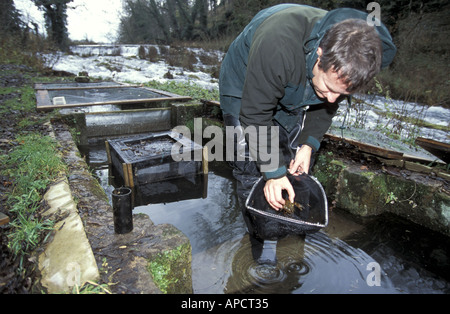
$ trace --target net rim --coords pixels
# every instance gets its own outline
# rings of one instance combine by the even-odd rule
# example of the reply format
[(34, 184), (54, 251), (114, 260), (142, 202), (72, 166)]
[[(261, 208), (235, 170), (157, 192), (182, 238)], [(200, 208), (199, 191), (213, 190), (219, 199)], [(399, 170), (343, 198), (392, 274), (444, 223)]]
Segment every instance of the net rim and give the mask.
[(328, 203), (325, 191), (320, 183), (317, 178), (308, 174), (304, 174), (314, 181), (320, 189), (324, 203), (324, 208), (325, 216), (324, 223), (313, 223), (298, 219), (294, 219), (277, 215), (260, 210), (253, 207), (249, 204), (250, 200), (258, 185), (264, 179), (262, 176), (256, 181), (251, 190), (246, 200), (245, 205), (247, 209), (254, 213), (264, 217), (268, 217), (284, 222), (289, 222), (295, 224), (305, 225), (318, 228), (325, 228), (328, 224)]

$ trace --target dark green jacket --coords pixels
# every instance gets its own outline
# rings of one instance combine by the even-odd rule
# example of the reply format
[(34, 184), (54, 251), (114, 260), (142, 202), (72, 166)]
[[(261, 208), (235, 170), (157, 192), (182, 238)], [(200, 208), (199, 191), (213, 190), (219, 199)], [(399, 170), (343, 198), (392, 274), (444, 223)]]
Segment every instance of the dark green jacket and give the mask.
[[(352, 9), (339, 9), (328, 12), (324, 10), (303, 5), (291, 4), (281, 4), (264, 10), (258, 13), (231, 45), (222, 64), (219, 84), (221, 99), (221, 107), (224, 114), (229, 114), (239, 118), (243, 127), (251, 126), (273, 126), (273, 119), (290, 132), (299, 121), (298, 114), (300, 110), (307, 110), (303, 130), (296, 144), (310, 146), (317, 152), (323, 136), (330, 126), (338, 107), (337, 105), (325, 104), (316, 95), (311, 86), (312, 70), (317, 60), (317, 48), (326, 31), (335, 24), (346, 19), (353, 18), (366, 19), (369, 14)], [(377, 29), (383, 44), (383, 67), (389, 65), (393, 59), (396, 50), (388, 30), (380, 25)], [(282, 177), (287, 173), (280, 154), (278, 168), (263, 173), (266, 179)], [(279, 135), (268, 132), (268, 138), (273, 138)], [(252, 152), (254, 156), (258, 152)]]

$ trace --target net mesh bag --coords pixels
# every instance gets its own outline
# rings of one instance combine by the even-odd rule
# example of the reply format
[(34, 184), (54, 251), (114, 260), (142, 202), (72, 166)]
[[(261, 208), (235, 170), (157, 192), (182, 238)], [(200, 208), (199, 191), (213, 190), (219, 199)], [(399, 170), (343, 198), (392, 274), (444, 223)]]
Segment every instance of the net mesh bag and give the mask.
[[(265, 239), (276, 239), (291, 234), (305, 234), (317, 232), (328, 224), (328, 207), (326, 195), (322, 186), (316, 178), (307, 174), (303, 174), (298, 176), (287, 175), (295, 191), (295, 199), (294, 203), (287, 202), (283, 209), (279, 211), (274, 210), (267, 201), (264, 195), (263, 189), (266, 183), (264, 179), (260, 178), (253, 187), (246, 201), (247, 215), (250, 221), (249, 229), (253, 232), (255, 236)], [(283, 198), (288, 201), (288, 195), (286, 191), (283, 191)]]

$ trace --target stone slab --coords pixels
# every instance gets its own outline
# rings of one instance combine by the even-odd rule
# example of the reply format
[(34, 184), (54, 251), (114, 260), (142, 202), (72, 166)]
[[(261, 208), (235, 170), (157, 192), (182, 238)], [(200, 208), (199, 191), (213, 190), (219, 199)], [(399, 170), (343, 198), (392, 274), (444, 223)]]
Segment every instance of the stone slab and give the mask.
[(8, 224), (10, 221), (9, 217), (6, 215), (0, 212), (0, 226), (3, 225)]
[(84, 227), (81, 219), (77, 211), (77, 207), (73, 199), (67, 180), (65, 179), (50, 187), (44, 198), (49, 205), (50, 209), (43, 213), (44, 218), (55, 217), (63, 217), (62, 219), (58, 219), (54, 226), (55, 232), (52, 240), (47, 246), (44, 251), (39, 257), (39, 268), (42, 275), (41, 284), (47, 289), (49, 293), (63, 293), (70, 292), (75, 285), (82, 286), (85, 282), (98, 280), (99, 276), (98, 268), (90, 245), (85, 233)]

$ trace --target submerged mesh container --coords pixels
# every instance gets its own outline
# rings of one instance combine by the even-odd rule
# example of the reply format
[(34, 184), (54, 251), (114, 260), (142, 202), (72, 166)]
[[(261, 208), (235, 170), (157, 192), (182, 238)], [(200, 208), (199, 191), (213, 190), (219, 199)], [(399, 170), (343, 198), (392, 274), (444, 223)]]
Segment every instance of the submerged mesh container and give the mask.
[[(328, 205), (326, 195), (322, 186), (316, 178), (307, 174), (303, 174), (299, 176), (288, 175), (288, 178), (293, 186), (295, 193), (295, 202), (290, 204), (289, 209), (277, 211), (272, 208), (267, 201), (264, 195), (263, 189), (265, 185), (265, 180), (261, 177), (254, 185), (246, 201), (246, 207), (250, 225), (249, 230), (257, 237), (268, 240), (275, 240), (290, 234), (304, 234), (313, 233), (328, 225)], [(287, 191), (283, 191), (283, 198), (288, 199)]]
[[(175, 178), (188, 177), (199, 174), (206, 170), (202, 165), (207, 162), (203, 155), (203, 147), (200, 145), (179, 133), (171, 131), (165, 131), (124, 138), (114, 139), (106, 141), (106, 146), (109, 162), (113, 168), (124, 181), (125, 186), (132, 187), (139, 185), (167, 180)], [(180, 158), (179, 161), (174, 160), (174, 157)], [(175, 152), (171, 152), (175, 144)]]

